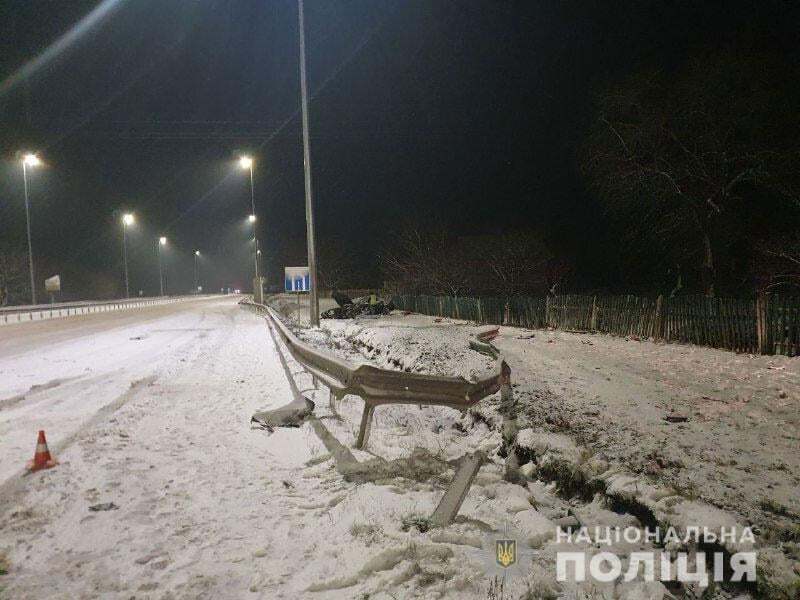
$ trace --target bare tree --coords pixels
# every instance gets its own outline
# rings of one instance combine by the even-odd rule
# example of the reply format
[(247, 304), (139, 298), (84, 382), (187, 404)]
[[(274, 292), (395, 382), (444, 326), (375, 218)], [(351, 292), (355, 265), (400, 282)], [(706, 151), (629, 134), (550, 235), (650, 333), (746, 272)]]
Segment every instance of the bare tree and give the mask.
[(453, 296), (465, 295), (470, 288), (471, 273), (469, 248), (445, 231), (426, 230), (416, 224), (408, 224), (403, 227), (392, 245), (385, 250), (381, 258), (381, 266), (386, 279), (402, 290), (421, 293), (445, 294)]
[[(356, 261), (355, 254), (351, 251), (347, 241), (337, 238), (327, 238), (319, 246), (318, 267), (318, 279), (320, 287), (327, 290), (338, 288), (348, 287), (354, 284), (354, 274), (356, 270)], [(359, 281), (355, 288), (361, 285)]]
[(465, 236), (457, 237), (442, 231), (423, 230), (419, 225), (408, 225), (402, 229), (395, 242), (382, 256), (382, 266), (386, 280), (399, 290), (415, 293), (442, 294), (452, 296), (476, 295), (509, 297), (522, 294), (541, 295), (553, 291), (568, 272), (565, 262), (554, 257), (547, 246), (542, 235), (534, 230), (519, 230), (495, 235)]
[(698, 54), (679, 72), (642, 71), (599, 97), (599, 114), (583, 151), (582, 168), (629, 239), (642, 252), (657, 253), (669, 264), (694, 264), (699, 267), (704, 294), (714, 295), (716, 274), (715, 247), (724, 233), (719, 230), (726, 212), (757, 210), (756, 201), (767, 196), (797, 203), (796, 172), (800, 164), (796, 141), (798, 119), (785, 85), (769, 59), (750, 55), (708, 52)]
[(790, 290), (795, 292), (800, 290), (800, 235), (796, 234), (788, 238), (781, 237), (777, 239), (762, 240), (757, 246), (757, 253), (754, 260), (754, 269), (759, 289), (768, 292), (785, 291)]
[(476, 244), (486, 266), (487, 282), (495, 292), (505, 297), (514, 296), (524, 293), (533, 294), (541, 294), (547, 291), (551, 285), (550, 279), (554, 258), (548, 249), (541, 235), (531, 230), (523, 230), (496, 236), (484, 236)]
[(30, 287), (28, 277), (28, 265), (27, 258), (22, 254), (13, 254), (9, 252), (0, 252), (0, 305), (5, 306), (11, 304), (23, 303), (30, 294)]

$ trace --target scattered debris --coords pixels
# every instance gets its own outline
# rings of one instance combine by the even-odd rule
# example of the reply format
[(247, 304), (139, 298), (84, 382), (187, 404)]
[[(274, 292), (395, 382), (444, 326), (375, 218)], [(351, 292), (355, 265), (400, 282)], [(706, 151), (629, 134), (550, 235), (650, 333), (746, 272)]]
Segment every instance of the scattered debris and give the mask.
[(255, 413), (251, 418), (251, 423), (255, 422), (260, 426), (272, 433), (275, 427), (299, 427), (305, 419), (313, 413), (315, 406), (314, 402), (305, 398), (302, 402), (294, 401), (284, 406), (277, 409)]
[(89, 511), (95, 512), (115, 510), (119, 509), (119, 506), (112, 502), (108, 502), (106, 503), (101, 503), (89, 506)]
[(499, 334), (499, 327), (494, 327), (479, 332), (475, 335), (477, 339), (483, 342), (487, 342), (496, 338)]
[(664, 420), (673, 423), (679, 423), (688, 421), (688, 416), (674, 413), (671, 413), (664, 416)]

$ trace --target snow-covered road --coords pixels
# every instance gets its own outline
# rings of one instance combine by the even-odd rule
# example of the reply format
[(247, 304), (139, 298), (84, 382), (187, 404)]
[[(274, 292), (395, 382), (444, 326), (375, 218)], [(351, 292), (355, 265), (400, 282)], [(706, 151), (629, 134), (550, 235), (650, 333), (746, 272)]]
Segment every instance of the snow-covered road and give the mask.
[[(445, 460), (480, 444), (496, 448), (500, 438), (478, 422), (467, 432), (449, 427), (445, 437), (434, 434), (458, 415), (448, 409), (405, 407), (383, 410), (376, 423), (396, 425), (372, 443), (369, 452), (353, 451), (361, 462), (377, 454), (407, 458), (419, 448), (429, 448), (422, 463), (412, 461), (397, 474), (378, 481), (345, 481), (309, 425), (270, 433), (249, 424), (252, 413), (287, 403), (292, 393), (263, 318), (238, 306), (233, 298), (194, 302), (104, 321), (89, 318), (85, 323), (52, 322), (52, 333), (34, 330), (7, 339), (0, 354), (2, 389), (0, 412), (3, 481), (0, 485), (0, 598), (207, 599), (269, 598), (485, 598), (494, 542), (482, 548), (482, 538), (509, 522), (508, 498), (516, 498), (515, 518), (537, 523), (537, 535), (552, 535), (553, 525), (524, 519), (536, 515), (530, 503), (518, 499), (527, 492), (501, 481), (501, 467), (487, 463), (463, 508), (469, 517), (442, 531), (407, 525), (431, 514), (454, 472)], [(362, 402), (350, 396), (339, 405), (343, 420), (332, 419), (325, 409), (325, 389), (316, 393), (318, 414), (345, 445), (352, 445)], [(45, 428), (59, 464), (56, 468), (22, 476), (39, 428)], [(297, 375), (304, 390), (311, 386), (307, 376)], [(433, 478), (421, 465), (437, 465)], [(515, 585), (528, 585), (523, 575)]]
[[(306, 430), (280, 431), (269, 437), (248, 427), (252, 412), (287, 401), (290, 391), (261, 319), (237, 306), (234, 297), (188, 303), (125, 314), (91, 316), (79, 328), (73, 319), (49, 322), (42, 330), (5, 328), (0, 353), (0, 474), (0, 554), (9, 562), (9, 576), (0, 579), (0, 594), (13, 598), (154, 597), (240, 597), (251, 588), (261, 591), (291, 575), (297, 559), (290, 551), (270, 552), (274, 544), (287, 540), (303, 518), (286, 519), (287, 513), (303, 512), (298, 496), (325, 497), (328, 492), (311, 490), (325, 482), (296, 480), (296, 472), (320, 445)], [(45, 429), (60, 466), (21, 478), (23, 465), (32, 455), (37, 429)], [(91, 513), (88, 506), (112, 501), (119, 509)]]
[(132, 387), (140, 386), (154, 378), (169, 376), (176, 367), (183, 364), (193, 349), (206, 343), (210, 334), (226, 321), (216, 322), (223, 311), (236, 305), (234, 299), (214, 299), (152, 307), (134, 311), (105, 313), (3, 327), (0, 334), (0, 482), (20, 472), (30, 455), (37, 429), (44, 429), (52, 446), (58, 448), (68, 443), (72, 436), (103, 414), (112, 410)]

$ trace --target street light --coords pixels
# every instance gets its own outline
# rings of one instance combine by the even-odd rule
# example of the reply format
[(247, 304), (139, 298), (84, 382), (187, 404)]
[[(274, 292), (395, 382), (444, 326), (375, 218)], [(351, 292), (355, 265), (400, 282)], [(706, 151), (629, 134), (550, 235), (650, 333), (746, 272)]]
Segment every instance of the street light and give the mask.
[(29, 268), (31, 291), (31, 303), (36, 305), (36, 296), (34, 272), (31, 235), (28, 184), (27, 171), (28, 167), (35, 167), (41, 164), (39, 159), (36, 154), (30, 153), (26, 153), (22, 159), (24, 187), (25, 208), (26, 212), (27, 235), (29, 258)]
[(319, 327), (319, 312), (315, 242), (313, 204), (311, 161), (309, 131), (308, 99), (306, 75), (306, 64), (304, 10), (303, 0), (298, 0), (299, 52), (302, 124), (304, 161), (305, 204), (306, 214), (308, 264), (310, 280), (310, 325)]
[(157, 245), (158, 261), (159, 273), (160, 291), (160, 295), (164, 297), (164, 280), (162, 266), (161, 247), (167, 245), (167, 237), (161, 236), (158, 241)]
[(127, 228), (135, 223), (134, 215), (130, 213), (126, 213), (122, 215), (123, 233), (123, 254), (124, 268), (125, 282), (126, 298), (129, 298), (129, 279), (127, 257)]
[[(244, 155), (240, 157), (239, 164), (242, 169), (249, 171), (250, 180), (251, 202), (251, 211), (247, 221), (253, 225), (253, 233), (257, 249), (258, 243), (256, 233), (256, 228), (255, 224), (257, 219), (256, 217), (254, 199), (254, 185), (253, 166), (254, 162), (251, 156)], [(258, 253), (254, 253), (254, 286), (259, 277), (258, 258)]]
[(199, 278), (198, 261), (200, 254), (200, 250), (194, 250), (194, 284), (195, 292), (197, 292), (199, 288)]

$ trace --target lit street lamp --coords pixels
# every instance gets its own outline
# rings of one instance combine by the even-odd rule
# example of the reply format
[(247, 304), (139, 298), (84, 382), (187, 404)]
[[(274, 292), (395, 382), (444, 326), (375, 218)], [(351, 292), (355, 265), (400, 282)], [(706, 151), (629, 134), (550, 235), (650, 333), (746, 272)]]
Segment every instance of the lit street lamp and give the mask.
[[(257, 219), (255, 211), (254, 196), (254, 185), (253, 166), (254, 162), (252, 158), (246, 155), (239, 158), (239, 164), (242, 169), (249, 171), (250, 180), (251, 204), (251, 212), (248, 216), (248, 222), (252, 224), (256, 248), (258, 247), (258, 244), (255, 224)], [(255, 274), (254, 281), (258, 281), (259, 274), (258, 261), (258, 253), (254, 252), (254, 268)]]
[(197, 292), (199, 288), (199, 276), (198, 261), (200, 254), (200, 250), (195, 250), (194, 255), (194, 284), (195, 292)]
[(124, 268), (125, 282), (126, 298), (129, 298), (129, 279), (127, 257), (127, 228), (135, 223), (134, 215), (130, 213), (125, 213), (122, 218), (123, 230), (123, 254)]
[(161, 247), (167, 245), (167, 237), (161, 236), (158, 241), (157, 245), (158, 261), (159, 273), (160, 291), (160, 295), (164, 297), (164, 281), (162, 265)]
[(29, 267), (31, 291), (31, 303), (36, 305), (36, 294), (34, 272), (31, 235), (30, 216), (27, 171), (28, 167), (34, 167), (39, 165), (40, 161), (36, 154), (28, 153), (23, 156), (22, 163), (23, 169), (24, 191), (27, 229), (27, 235), (29, 259)]

